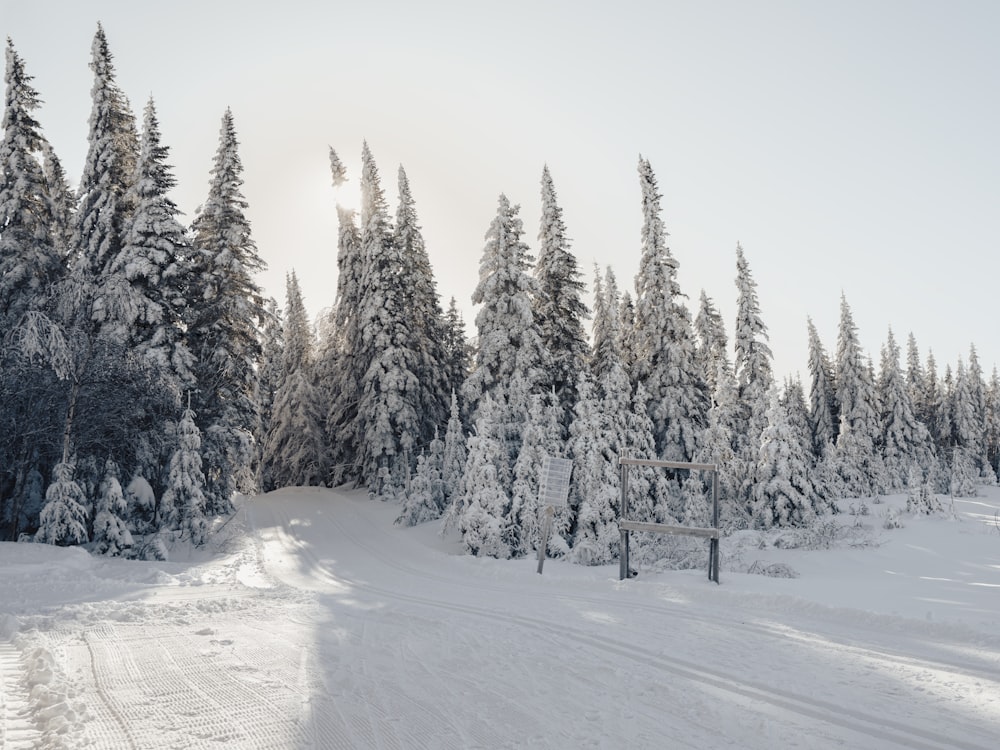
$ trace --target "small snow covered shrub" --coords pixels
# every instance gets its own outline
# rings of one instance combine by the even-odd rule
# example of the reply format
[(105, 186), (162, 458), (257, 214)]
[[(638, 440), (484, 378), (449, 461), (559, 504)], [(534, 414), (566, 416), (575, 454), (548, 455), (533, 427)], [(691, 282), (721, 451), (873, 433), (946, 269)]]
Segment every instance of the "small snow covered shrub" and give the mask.
[(799, 577), (798, 573), (788, 565), (783, 563), (776, 563), (766, 564), (756, 560), (747, 571), (750, 574), (755, 574), (770, 577), (791, 579)]
[(978, 479), (978, 473), (968, 452), (961, 448), (955, 447), (953, 454), (949, 488), (949, 493), (954, 497), (978, 497), (977, 483)]
[(906, 507), (906, 511), (910, 513), (928, 515), (942, 510), (941, 504), (929, 483), (921, 483), (916, 486), (911, 488), (907, 495)]
[(888, 530), (903, 528), (903, 524), (899, 516), (899, 511), (895, 508), (889, 506), (883, 516), (882, 528)]
[(74, 478), (74, 464), (62, 462), (56, 465), (53, 471), (54, 481), (46, 491), (46, 504), (40, 514), (40, 527), (35, 541), (63, 546), (88, 542), (86, 527), (86, 499), (82, 490)]

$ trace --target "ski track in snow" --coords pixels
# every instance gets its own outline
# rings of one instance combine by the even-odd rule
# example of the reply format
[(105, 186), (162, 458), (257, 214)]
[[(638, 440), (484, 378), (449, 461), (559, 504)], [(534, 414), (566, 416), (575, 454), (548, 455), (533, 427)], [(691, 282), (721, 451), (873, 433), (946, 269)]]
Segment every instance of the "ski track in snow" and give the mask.
[[(232, 748), (455, 750), (512, 748), (825, 748), (829, 747), (993, 750), (1000, 733), (1000, 639), (983, 633), (850, 610), (829, 610), (776, 599), (761, 600), (702, 581), (704, 588), (673, 588), (668, 575), (649, 582), (583, 579), (559, 567), (543, 578), (524, 565), (450, 556), (391, 524), (393, 508), (354, 494), (315, 489), (283, 491), (248, 501), (246, 515), (250, 529), (239, 551), (205, 563), (145, 568), (107, 567), (113, 576), (40, 613), (22, 612), (13, 641), (0, 633), (0, 750)], [(27, 653), (43, 653), (57, 665), (53, 686), (76, 701), (62, 730), (44, 733), (28, 693)]]
[[(277, 520), (276, 527), (286, 547), (296, 549), (311, 562), (311, 575), (318, 580), (325, 576), (338, 583), (346, 583), (385, 598), (435, 609), (487, 618), (541, 634), (552, 640), (572, 640), (587, 648), (590, 654), (601, 653), (633, 662), (636, 667), (657, 670), (666, 675), (701, 685), (715, 691), (722, 691), (751, 702), (750, 709), (759, 711), (760, 707), (751, 704), (765, 704), (768, 711), (786, 711), (807, 719), (818, 720), (850, 733), (860, 733), (879, 743), (890, 743), (907, 748), (930, 748), (951, 747), (972, 750), (990, 748), (989, 737), (984, 737), (984, 743), (967, 742), (945, 733), (913, 726), (911, 722), (898, 721), (885, 714), (875, 714), (833, 702), (809, 698), (759, 681), (750, 681), (735, 675), (607, 636), (597, 638), (583, 630), (535, 618), (507, 613), (498, 610), (451, 603), (403, 593), (344, 578), (326, 569), (323, 564), (295, 534), (296, 526), (277, 504), (272, 509)], [(354, 544), (371, 558), (403, 575), (412, 575), (414, 569), (400, 563), (388, 553), (394, 545), (374, 546), (363, 541), (372, 537), (354, 533), (340, 523), (347, 513), (323, 516), (338, 530), (336, 539)], [(976, 675), (892, 654), (891, 659), (900, 665), (915, 669), (944, 671), (946, 675), (991, 680), (994, 688), (1000, 688), (994, 673), (991, 677), (979, 671)], [(780, 636), (741, 624), (736, 627), (751, 637), (767, 636), (773, 638)], [(476, 587), (467, 581), (422, 575), (455, 586)], [(685, 619), (712, 624), (710, 620), (689, 613)], [(590, 603), (613, 604), (607, 599), (589, 598)], [(488, 587), (497, 592), (510, 593), (496, 587)], [(879, 653), (865, 653), (876, 660)], [(735, 626), (731, 620), (727, 625), (731, 629)], [(524, 727), (518, 720), (515, 725)]]

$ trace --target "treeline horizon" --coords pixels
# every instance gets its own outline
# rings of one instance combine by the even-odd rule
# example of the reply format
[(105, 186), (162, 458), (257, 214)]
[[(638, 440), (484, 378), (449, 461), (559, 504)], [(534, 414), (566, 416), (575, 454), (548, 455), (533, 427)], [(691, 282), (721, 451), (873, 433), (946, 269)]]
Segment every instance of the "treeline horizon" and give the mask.
[[(977, 483), (995, 483), (1000, 457), (1000, 384), (995, 367), (987, 383), (975, 350), (939, 375), (933, 354), (923, 358), (911, 333), (904, 360), (890, 330), (877, 368), (863, 355), (846, 298), (832, 357), (809, 321), (809, 382), (777, 381), (753, 276), (742, 246), (735, 249), (737, 311), (732, 340), (713, 300), (702, 292), (693, 315), (677, 280), (678, 262), (666, 242), (659, 191), (651, 163), (640, 156), (638, 170), (643, 223), (634, 292), (622, 291), (611, 269), (595, 269), (591, 312), (549, 168), (542, 169), (537, 259), (526, 242), (518, 208), (502, 194), (488, 232), (472, 301), (477, 311), (471, 343), (454, 299), (446, 310), (441, 303), (406, 172), (400, 166), (393, 216), (369, 145), (362, 145), (359, 212), (338, 206), (337, 297), (325, 314), (310, 321), (294, 271), (288, 275), (284, 311), (258, 287), (253, 275), (265, 267), (250, 232), (234, 118), (225, 110), (207, 198), (188, 227), (168, 194), (175, 185), (152, 97), (144, 108), (141, 128), (118, 84), (103, 28), (99, 26), (92, 47), (94, 82), (85, 169), (75, 192), (33, 114), (41, 101), (11, 40), (7, 39), (0, 196), (0, 462), (0, 538), (87, 545), (104, 554), (161, 558), (178, 539), (200, 544), (210, 537), (213, 519), (232, 511), (234, 495), (300, 484), (365, 486), (372, 495), (401, 503), (400, 524), (438, 519), (460, 533), (469, 552), (504, 558), (530, 554), (539, 544), (538, 475), (545, 455), (574, 459), (570, 508), (559, 516), (550, 551), (590, 565), (612, 561), (618, 555), (618, 456), (718, 464), (726, 530), (806, 525), (837, 509), (836, 499), (908, 491), (913, 512), (934, 512), (940, 493), (973, 494)], [(707, 525), (706, 487), (696, 475), (638, 470), (630, 485), (630, 508), (651, 521)], [(333, 184), (344, 184), (347, 172), (334, 149), (329, 154)]]

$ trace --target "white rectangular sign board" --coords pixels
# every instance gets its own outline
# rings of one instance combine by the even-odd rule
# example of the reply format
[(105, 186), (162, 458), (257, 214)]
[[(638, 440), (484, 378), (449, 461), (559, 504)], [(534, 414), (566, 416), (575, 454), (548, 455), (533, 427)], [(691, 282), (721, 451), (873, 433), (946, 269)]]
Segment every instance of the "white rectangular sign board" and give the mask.
[(539, 488), (539, 506), (546, 506), (561, 507), (567, 505), (570, 478), (572, 470), (572, 460), (556, 458), (546, 456), (542, 465)]

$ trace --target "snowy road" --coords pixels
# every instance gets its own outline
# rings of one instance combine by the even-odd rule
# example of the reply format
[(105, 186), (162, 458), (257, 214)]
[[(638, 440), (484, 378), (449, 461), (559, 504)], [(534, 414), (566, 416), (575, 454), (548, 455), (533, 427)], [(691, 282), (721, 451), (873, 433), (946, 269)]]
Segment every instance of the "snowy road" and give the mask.
[[(8, 583), (27, 600), (13, 643), (34, 660), (14, 660), (0, 630), (0, 687), (4, 700), (3, 750), (33, 747), (174, 748), (226, 746), (241, 748), (718, 748), (996, 748), (1000, 739), (1000, 639), (965, 628), (819, 607), (788, 597), (757, 596), (703, 580), (703, 574), (672, 574), (619, 583), (612, 568), (590, 569), (549, 561), (544, 576), (535, 575), (533, 561), (502, 562), (459, 556), (428, 527), (401, 529), (391, 526), (396, 509), (354, 494), (298, 488), (256, 498), (247, 507), (250, 532), (232, 554), (199, 564), (144, 564), (98, 561), (70, 549), (65, 567), (46, 560), (59, 600), (72, 602), (33, 616), (28, 578), (22, 589)], [(55, 699), (26, 710), (25, 680), (38, 680)], [(39, 729), (33, 739), (20, 717), (32, 710)]]

